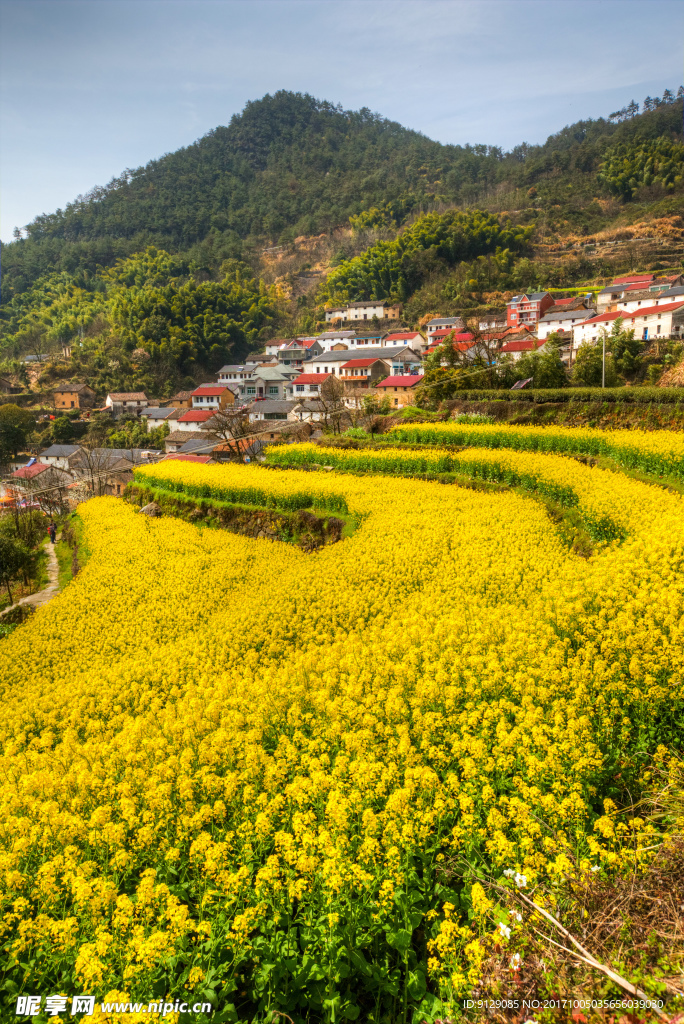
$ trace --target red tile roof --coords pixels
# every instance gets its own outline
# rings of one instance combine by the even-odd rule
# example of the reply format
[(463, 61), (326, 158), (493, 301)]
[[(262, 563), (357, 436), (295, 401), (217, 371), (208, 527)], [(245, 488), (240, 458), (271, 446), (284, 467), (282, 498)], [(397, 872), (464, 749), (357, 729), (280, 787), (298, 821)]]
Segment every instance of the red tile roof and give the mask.
[(650, 315), (654, 313), (670, 312), (684, 305), (684, 300), (680, 300), (660, 305), (654, 305), (630, 311), (622, 311), (623, 319), (633, 319), (646, 315)]
[(419, 338), (423, 341), (422, 336), (419, 332), (415, 331), (413, 332), (397, 332), (391, 333), (385, 336), (385, 341), (396, 340), (405, 340)]
[(295, 385), (321, 383), (328, 377), (333, 375), (332, 374), (318, 373), (305, 373), (296, 378), (291, 384)]
[(363, 359), (352, 359), (341, 365), (341, 369), (352, 368), (368, 367), (381, 360), (371, 358)]
[(23, 466), (12, 474), (12, 478), (17, 479), (31, 479), (51, 467), (47, 464), (38, 463), (31, 466)]
[(203, 422), (211, 418), (216, 414), (216, 410), (206, 410), (194, 409), (186, 412), (183, 415), (179, 417), (177, 422)]
[(217, 397), (223, 394), (228, 389), (224, 386), (200, 386), (191, 393), (194, 396)]
[(606, 312), (587, 319), (574, 326), (582, 326), (588, 324), (607, 322), (611, 322), (620, 317), (624, 319), (630, 314), (625, 314), (625, 311), (615, 311), (611, 312)]
[(400, 387), (412, 387), (422, 383), (425, 378), (421, 375), (398, 375), (396, 376), (391, 376), (380, 382), (376, 387), (387, 387), (391, 386)]
[(652, 281), (655, 275), (651, 273), (652, 274), (642, 274), (615, 278), (612, 283), (614, 285), (629, 284), (636, 282)]
[(507, 343), (502, 346), (500, 351), (504, 353), (511, 352), (532, 351), (542, 346), (546, 342), (542, 341), (539, 342), (535, 339), (528, 339), (530, 340), (516, 341), (512, 341)]
[(569, 297), (571, 298), (555, 299), (554, 301), (555, 305), (566, 305), (575, 301), (577, 297)]

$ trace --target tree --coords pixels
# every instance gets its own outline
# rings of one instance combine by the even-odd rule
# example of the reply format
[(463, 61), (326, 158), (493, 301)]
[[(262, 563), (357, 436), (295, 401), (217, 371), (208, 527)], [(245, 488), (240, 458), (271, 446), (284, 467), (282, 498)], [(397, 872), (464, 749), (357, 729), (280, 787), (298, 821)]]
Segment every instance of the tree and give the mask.
[(35, 429), (36, 423), (36, 418), (34, 414), (28, 410), (24, 409), (13, 403), (8, 403), (0, 406), (0, 422), (12, 423), (18, 427), (27, 435)]
[[(223, 442), (232, 457), (240, 460), (247, 451), (252, 433), (257, 433), (253, 429), (253, 425), (249, 423), (249, 417), (246, 407), (233, 405), (216, 411), (209, 423), (211, 437), (216, 441)], [(208, 445), (208, 449), (212, 446)]]
[(56, 418), (52, 426), (51, 430), (53, 442), (59, 444), (67, 444), (74, 438), (74, 429), (71, 421), (67, 416), (61, 415)]
[(606, 336), (606, 349), (610, 351), (614, 359), (618, 371), (624, 375), (630, 376), (635, 374), (641, 366), (640, 354), (644, 347), (643, 341), (635, 338), (633, 329), (625, 330), (622, 318), (618, 317), (613, 323), (610, 334)]
[(0, 535), (0, 584), (6, 585), (10, 603), (14, 603), (10, 584), (21, 577), (27, 582), (32, 563), (31, 551), (21, 542), (5, 535)]
[(6, 423), (0, 422), (0, 464), (6, 465), (14, 459), (25, 443), (25, 435), (18, 427), (10, 423)]
[[(574, 386), (583, 387), (600, 387), (602, 383), (602, 375), (603, 357), (602, 346), (601, 342), (591, 343), (584, 342), (579, 348), (572, 371), (572, 382)], [(606, 387), (615, 387), (618, 383), (617, 375), (612, 355), (606, 350), (605, 371), (605, 381)]]
[(540, 351), (526, 354), (514, 364), (516, 380), (533, 378), (533, 388), (561, 388), (567, 386), (568, 380), (567, 370), (561, 359), (558, 335), (552, 334), (547, 339)]
[(342, 418), (348, 416), (343, 399), (344, 391), (344, 385), (336, 376), (331, 374), (323, 382), (319, 390), (318, 405), (321, 416), (321, 421), (326, 429), (330, 430), (334, 433), (340, 433)]

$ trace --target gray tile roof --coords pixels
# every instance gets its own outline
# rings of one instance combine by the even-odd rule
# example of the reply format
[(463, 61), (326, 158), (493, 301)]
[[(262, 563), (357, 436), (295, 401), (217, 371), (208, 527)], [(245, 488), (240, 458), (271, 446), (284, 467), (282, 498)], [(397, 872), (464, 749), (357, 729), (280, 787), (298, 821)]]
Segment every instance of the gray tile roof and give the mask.
[(179, 449), (179, 453), (183, 453), (187, 454), (202, 449), (202, 454), (209, 454), (211, 449), (221, 442), (209, 440), (205, 438), (192, 438), (185, 442)]
[(150, 407), (148, 406), (145, 412), (146, 418), (164, 420), (168, 418), (172, 413), (176, 413), (178, 411), (173, 407)]
[(434, 318), (428, 322), (428, 326), (442, 326), (463, 325), (463, 320), (459, 317), (449, 317), (445, 318)]
[(680, 285), (671, 288), (665, 291), (661, 291), (657, 297), (661, 299), (665, 298), (670, 297), (676, 298), (684, 295), (684, 285)]
[(572, 320), (582, 321), (596, 314), (596, 309), (583, 308), (582, 309), (566, 310), (559, 310), (555, 312), (547, 312), (538, 322), (543, 323), (559, 321)]
[(395, 358), (402, 354), (407, 354), (408, 358), (412, 357), (415, 361), (420, 361), (420, 356), (407, 346), (400, 347), (365, 347), (357, 349), (349, 349), (342, 351), (333, 351), (316, 356), (306, 362), (321, 364), (336, 362), (345, 362), (350, 359), (363, 358), (375, 358), (390, 359)]
[(58, 457), (62, 458), (69, 457), (80, 451), (80, 446), (70, 445), (53, 444), (53, 445), (39, 453), (39, 457)]
[(288, 379), (285, 374), (285, 373), (275, 368), (267, 367), (262, 367), (253, 371), (252, 379), (255, 380), (259, 378), (267, 382), (284, 382)]
[(353, 330), (349, 331), (338, 331), (324, 332), (317, 336), (316, 340), (319, 341), (323, 339), (327, 340), (334, 338), (350, 338), (355, 336), (355, 332)]
[(263, 400), (265, 401), (253, 402), (243, 408), (251, 412), (263, 414), (277, 412), (289, 412), (297, 402), (285, 400)]
[[(392, 303), (385, 299), (370, 299), (366, 300), (356, 301), (347, 303), (347, 308), (353, 308), (376, 307), (376, 306), (385, 307), (392, 305), (396, 305), (398, 303)], [(343, 307), (333, 307), (336, 308), (345, 308)]]

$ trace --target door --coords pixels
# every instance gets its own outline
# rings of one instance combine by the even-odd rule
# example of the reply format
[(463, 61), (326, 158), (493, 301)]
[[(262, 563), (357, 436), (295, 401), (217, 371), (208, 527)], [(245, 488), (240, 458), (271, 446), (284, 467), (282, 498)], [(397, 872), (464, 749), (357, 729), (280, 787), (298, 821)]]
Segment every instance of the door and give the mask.
[(643, 329), (643, 340), (648, 340), (648, 329), (647, 327)]

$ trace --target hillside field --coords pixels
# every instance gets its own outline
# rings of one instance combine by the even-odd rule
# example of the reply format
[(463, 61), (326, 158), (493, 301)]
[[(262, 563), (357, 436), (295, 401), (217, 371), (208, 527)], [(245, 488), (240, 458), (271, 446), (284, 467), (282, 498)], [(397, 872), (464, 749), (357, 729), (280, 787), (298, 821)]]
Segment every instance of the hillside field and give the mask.
[[(18, 993), (91, 993), (97, 1000), (93, 1021), (154, 1020), (161, 1012), (141, 1010), (152, 1000), (207, 1000), (213, 1014), (166, 1013), (165, 1020), (336, 1024), (346, 1019), (391, 1024), (485, 1019), (462, 1000), (504, 999), (488, 1020), (528, 1020), (531, 1011), (506, 1010), (505, 999), (588, 998), (585, 1020), (607, 1019), (590, 1000), (659, 1000), (669, 1016), (677, 1012), (683, 959), (681, 911), (673, 900), (682, 876), (681, 807), (684, 718), (684, 521), (681, 496), (656, 483), (658, 472), (680, 473), (684, 452), (678, 435), (631, 432), (614, 440), (611, 471), (580, 463), (598, 444), (597, 431), (440, 424), (399, 427), (378, 452), (323, 450), (305, 445), (275, 449), (271, 467), (166, 463), (136, 471), (136, 484), (197, 502), (196, 526), (168, 515), (151, 520), (120, 498), (94, 498), (78, 508), (91, 558), (61, 594), (0, 644), (2, 813), (2, 1019), (12, 1019)], [(207, 526), (212, 505), (345, 515), (356, 524), (350, 536), (309, 553), (284, 540), (251, 539)], [(639, 995), (554, 948), (563, 938), (533, 904), (563, 924)], [(661, 909), (625, 912), (614, 932), (607, 925), (609, 900), (655, 883)], [(535, 1010), (535, 1021), (571, 1021), (572, 1006)], [(631, 458), (653, 475), (650, 483), (628, 477)], [(431, 459), (439, 479), (424, 480)], [(334, 471), (314, 472), (321, 459)], [(633, 1019), (656, 1019), (647, 1008)]]

